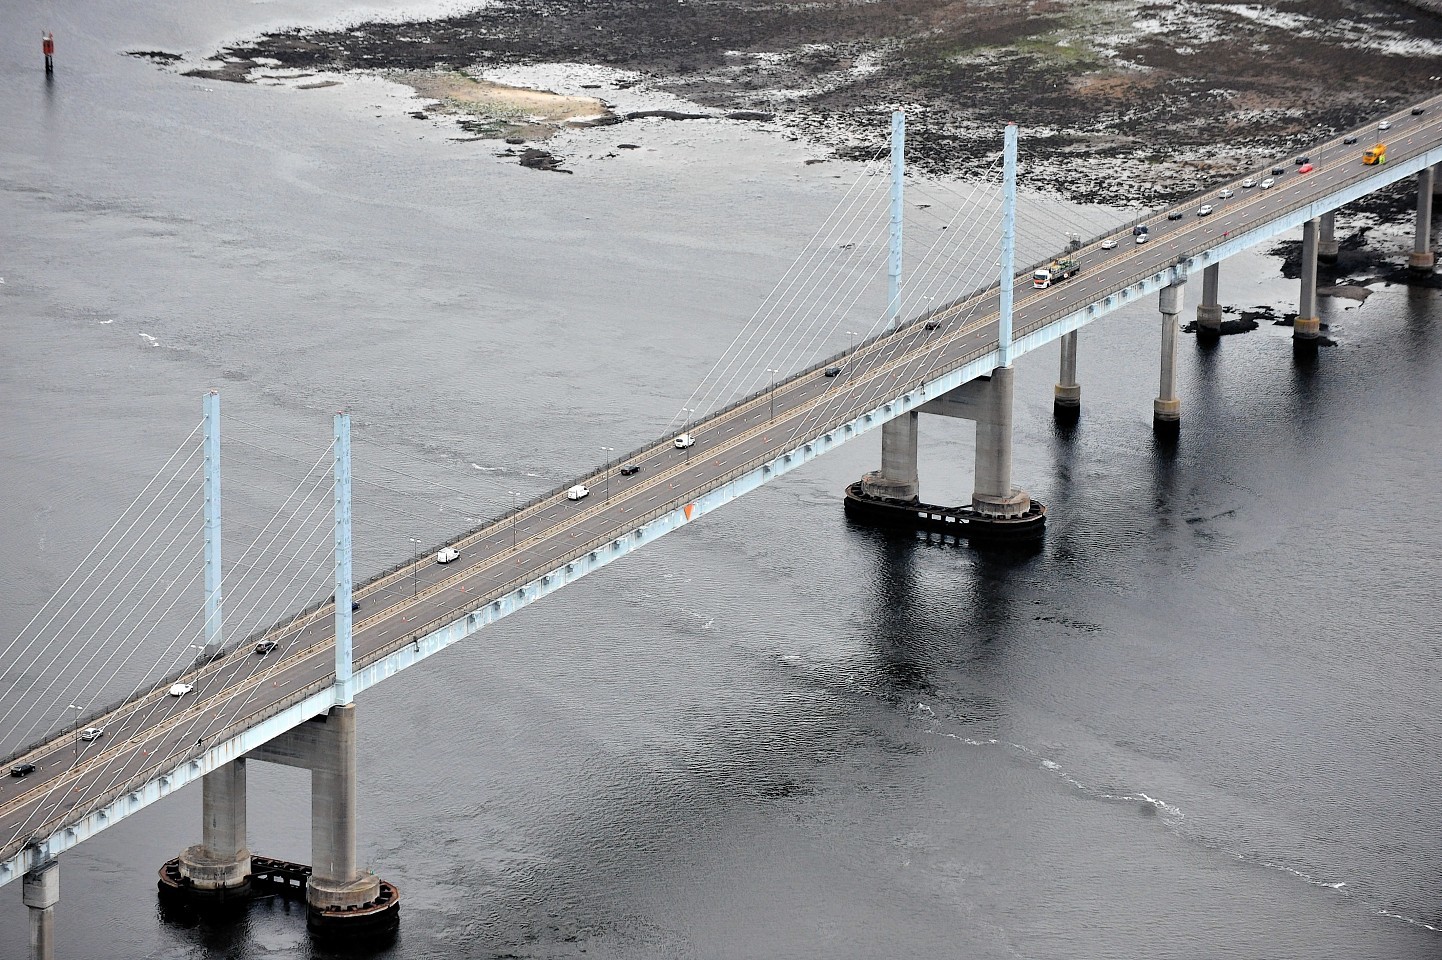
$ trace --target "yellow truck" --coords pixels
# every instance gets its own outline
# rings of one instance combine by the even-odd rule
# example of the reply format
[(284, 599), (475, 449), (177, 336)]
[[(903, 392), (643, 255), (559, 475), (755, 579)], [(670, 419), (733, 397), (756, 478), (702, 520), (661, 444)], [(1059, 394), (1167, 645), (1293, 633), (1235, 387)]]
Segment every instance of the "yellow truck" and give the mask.
[(1379, 142), (1373, 146), (1363, 151), (1362, 158), (1364, 164), (1369, 165), (1376, 165), (1385, 164), (1386, 160), (1387, 143)]

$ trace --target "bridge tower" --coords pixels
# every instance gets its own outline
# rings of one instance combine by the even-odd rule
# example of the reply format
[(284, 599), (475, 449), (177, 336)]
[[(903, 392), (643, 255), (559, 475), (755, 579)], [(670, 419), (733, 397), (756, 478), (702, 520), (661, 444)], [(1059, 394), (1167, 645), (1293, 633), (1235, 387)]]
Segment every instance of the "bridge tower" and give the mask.
[[(356, 849), (357, 819), (356, 709), (353, 702), (351, 481), (349, 416), (340, 412), (334, 424), (335, 681), (328, 692), (333, 704), (324, 712), (205, 775), (202, 782), (203, 840), (162, 869), (161, 891), (190, 901), (210, 904), (244, 899), (259, 882), (255, 876), (305, 878), (304, 891), (308, 906), (308, 925), (319, 937), (342, 940), (394, 929), (398, 920), (399, 894), (395, 887), (359, 867)], [(309, 769), (312, 776), (312, 863), (307, 873), (304, 865), (268, 860), (260, 870), (246, 845), (246, 764), (249, 759)], [(210, 494), (219, 492), (218, 463), (218, 397), (212, 392), (206, 399), (207, 535), (211, 532)], [(217, 571), (212, 592), (208, 567), (207, 598), (215, 596), (218, 616), (219, 576)], [(214, 510), (217, 542), (219, 507), (217, 501)], [(287, 879), (282, 891), (295, 890)], [(213, 555), (218, 565), (218, 543)]]
[[(849, 516), (878, 525), (932, 528), (976, 540), (1033, 539), (1042, 533), (1046, 508), (1011, 484), (1013, 415), (1012, 318), (1014, 271), (1017, 127), (1008, 123), (1005, 134), (1003, 219), (1001, 235), (1000, 290), (997, 366), (989, 373), (913, 410), (904, 411), (883, 425), (881, 468), (848, 487), (844, 503)], [(970, 419), (975, 423), (975, 476), (971, 504), (961, 507), (941, 507), (920, 502), (917, 451), (920, 412)], [(900, 168), (898, 123), (893, 119), (893, 263), (899, 263), (899, 233), (900, 178), (894, 174)], [(889, 306), (894, 312), (899, 301), (894, 283)], [(1075, 343), (1073, 339), (1071, 381), (1075, 381)], [(893, 312), (893, 325), (900, 318)], [(899, 277), (899, 265), (892, 276)]]

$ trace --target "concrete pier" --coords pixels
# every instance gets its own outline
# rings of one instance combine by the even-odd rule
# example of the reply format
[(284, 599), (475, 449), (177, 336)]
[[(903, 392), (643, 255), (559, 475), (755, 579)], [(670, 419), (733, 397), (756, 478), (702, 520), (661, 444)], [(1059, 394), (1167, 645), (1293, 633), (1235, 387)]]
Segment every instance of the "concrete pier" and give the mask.
[(356, 759), (356, 718), (354, 703), (332, 708), (320, 723), (312, 723), (316, 749), (312, 756), (312, 875), (306, 892), (313, 924), (319, 914), (341, 912), (374, 902), (379, 892), (379, 880), (374, 874), (361, 872), (357, 866), (356, 843), (357, 808)]
[(1077, 353), (1078, 331), (1072, 331), (1063, 335), (1060, 344), (1060, 365), (1059, 380), (1054, 389), (1054, 417), (1057, 422), (1067, 424), (1075, 423), (1079, 419), (1080, 405), (1080, 387), (1077, 381)]
[(1011, 486), (1013, 398), (1014, 369), (1004, 365), (993, 370), (989, 385), (983, 392), (984, 402), (976, 415), (975, 474), (972, 508), (982, 517), (989, 519), (1009, 519), (1022, 516), (1029, 511), (1031, 504), (1029, 495)]
[(51, 861), (24, 874), (22, 881), (22, 897), (29, 914), (29, 960), (54, 960), (55, 955), (54, 932), (54, 908), (59, 899), (58, 861)]
[(919, 418), (917, 411), (910, 411), (882, 425), (881, 469), (867, 474), (862, 478), (862, 488), (868, 495), (899, 500), (913, 500), (919, 498), (918, 452)]
[(1294, 322), (1294, 341), (1304, 346), (1315, 345), (1320, 333), (1320, 322), (1317, 312), (1317, 286), (1318, 220), (1314, 218), (1303, 223), (1303, 242), (1298, 313)]
[(1436, 185), (1435, 168), (1429, 167), (1418, 173), (1418, 194), (1416, 223), (1414, 237), (1414, 250), (1409, 256), (1408, 264), (1409, 270), (1415, 273), (1430, 273), (1433, 269), (1436, 258), (1430, 247), (1430, 239), (1432, 212), (1432, 200)]
[(1162, 289), (1159, 294), (1159, 308), (1162, 315), (1161, 340), (1160, 385), (1158, 398), (1154, 402), (1154, 433), (1166, 437), (1174, 437), (1179, 433), (1180, 419), (1180, 403), (1176, 390), (1176, 369), (1179, 316), (1182, 309), (1185, 280), (1180, 280)]
[(202, 781), (202, 843), (188, 848), (179, 857), (180, 874), (193, 890), (222, 900), (247, 893), (252, 859), (247, 844), (246, 791), (246, 761), (241, 757), (206, 775)]
[(1219, 281), (1220, 263), (1214, 263), (1203, 269), (1202, 299), (1197, 308), (1197, 337), (1217, 339), (1221, 335), (1222, 309), (1219, 302)]
[(1339, 245), (1335, 237), (1335, 211), (1331, 211), (1322, 215), (1320, 219), (1320, 235), (1318, 243), (1318, 259), (1325, 263), (1335, 263), (1338, 259)]

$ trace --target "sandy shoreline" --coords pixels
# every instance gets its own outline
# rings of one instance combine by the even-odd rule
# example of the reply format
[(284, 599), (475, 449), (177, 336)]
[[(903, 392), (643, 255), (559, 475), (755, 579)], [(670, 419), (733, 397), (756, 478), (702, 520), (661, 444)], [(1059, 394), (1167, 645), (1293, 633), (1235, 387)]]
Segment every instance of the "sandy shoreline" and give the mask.
[(433, 101), (419, 111), (432, 117), (454, 116), (461, 128), (474, 135), (487, 138), (521, 138), (529, 140), (545, 139), (574, 121), (606, 120), (614, 115), (599, 98), (563, 95), (547, 91), (510, 86), (474, 77), (461, 70), (433, 71), (387, 71), (386, 78), (412, 88), (418, 97)]

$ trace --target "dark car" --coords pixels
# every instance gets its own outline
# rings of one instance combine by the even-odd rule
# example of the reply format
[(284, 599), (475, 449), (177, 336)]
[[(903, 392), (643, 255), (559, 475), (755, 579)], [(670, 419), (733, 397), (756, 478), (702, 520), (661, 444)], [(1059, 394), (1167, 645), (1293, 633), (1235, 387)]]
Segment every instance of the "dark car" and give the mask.
[(639, 473), (641, 467), (637, 464), (626, 464), (621, 467), (619, 472), (623, 476), (631, 476)]
[(1424, 113), (1425, 108), (1419, 106), (1411, 108), (1411, 114), (1415, 116), (1416, 115), (1420, 115)]
[(1354, 135), (1350, 135), (1343, 138), (1343, 143), (1347, 145), (1352, 145), (1358, 143), (1358, 137)]
[(1168, 219), (1173, 221), (1182, 219), (1184, 215), (1182, 211), (1176, 210), (1168, 212)]
[(1301, 155), (1296, 157), (1294, 161), (1295, 165), (1300, 166), (1309, 163), (1309, 157), (1305, 155)]
[(1132, 234), (1136, 236), (1142, 235), (1148, 233), (1148, 227), (1145, 225), (1137, 225), (1133, 227)]
[(839, 366), (832, 366), (825, 369), (824, 376), (828, 378), (834, 377), (840, 374), (843, 369)]
[(937, 329), (940, 325), (940, 321), (934, 320), (925, 321), (924, 329), (929, 331)]
[(1274, 177), (1279, 176), (1285, 173), (1285, 169), (1280, 166), (1276, 166), (1271, 169), (1271, 173)]
[(277, 641), (268, 639), (256, 643), (254, 650), (255, 654), (263, 655), (267, 654), (275, 649), (277, 645)]
[(35, 771), (36, 767), (33, 763), (20, 763), (13, 765), (10, 769), (10, 773), (12, 777), (24, 777)]

